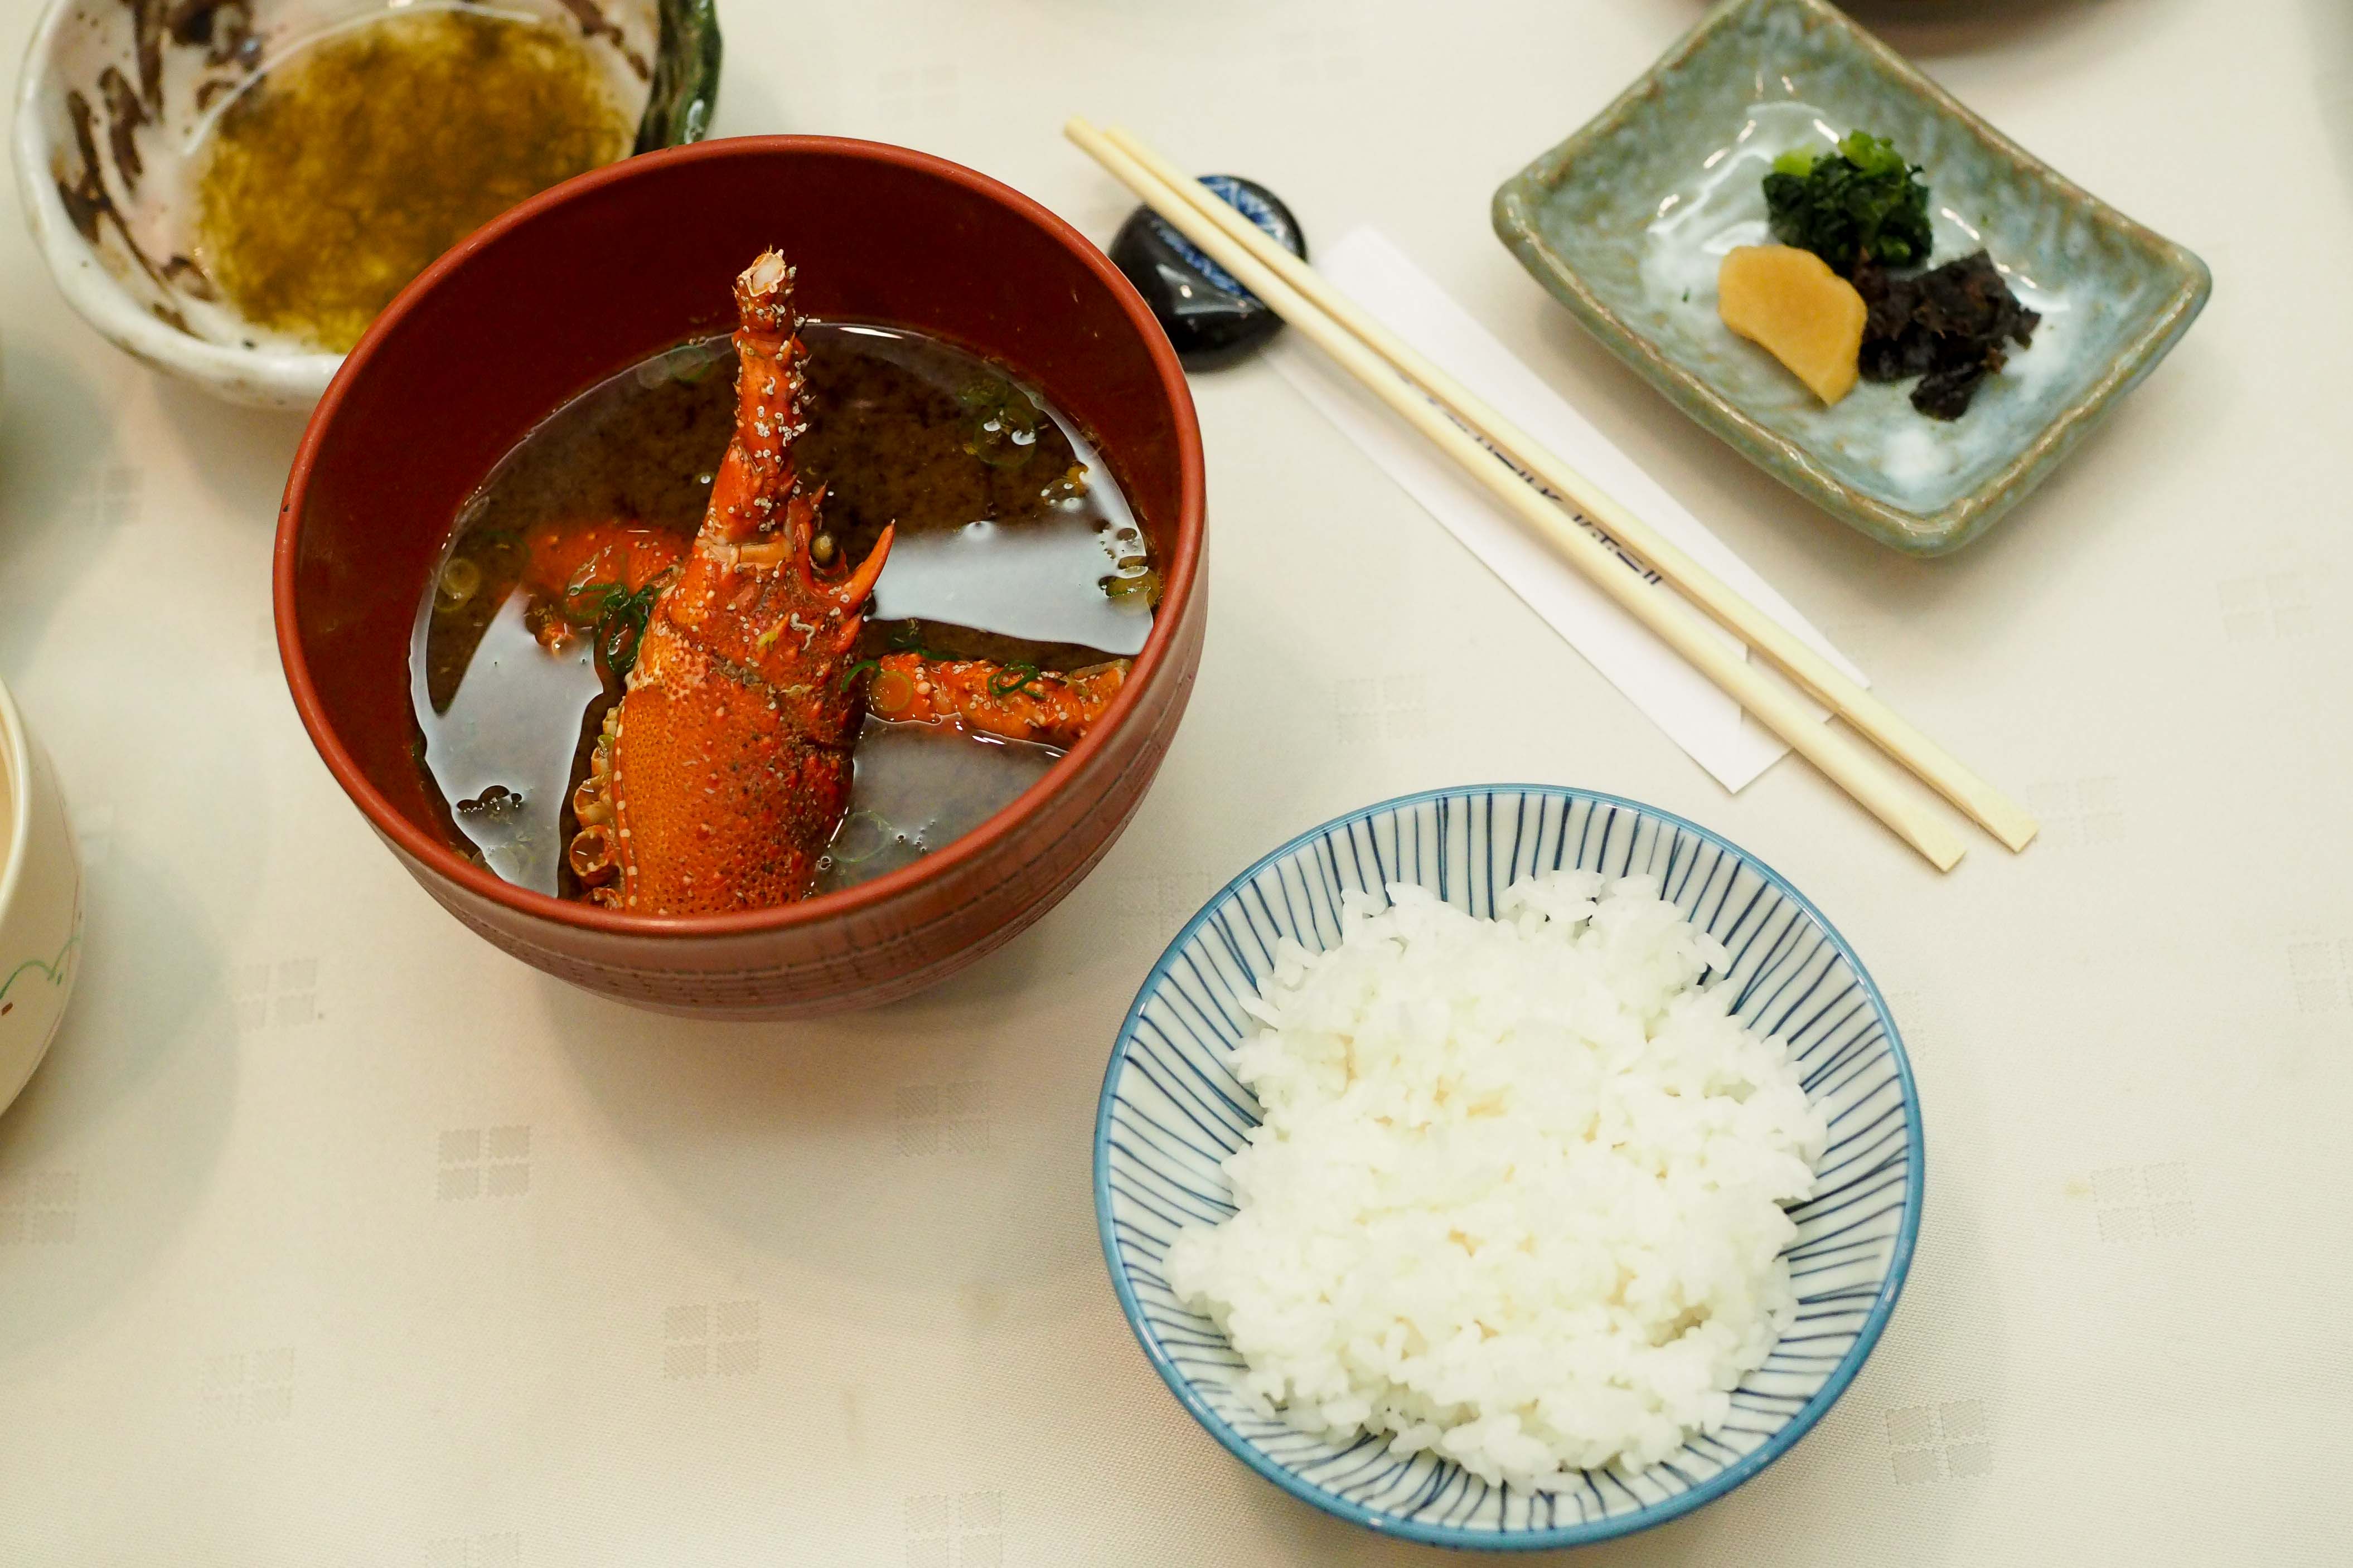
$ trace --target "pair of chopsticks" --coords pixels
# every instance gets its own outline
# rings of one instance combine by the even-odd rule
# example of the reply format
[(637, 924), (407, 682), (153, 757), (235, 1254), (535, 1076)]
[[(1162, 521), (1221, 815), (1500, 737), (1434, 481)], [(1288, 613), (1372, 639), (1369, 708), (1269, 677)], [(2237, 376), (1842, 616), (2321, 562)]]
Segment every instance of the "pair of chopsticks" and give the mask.
[[(1942, 871), (1959, 861), (1967, 845), (1947, 818), (1910, 790), (1870, 751), (1815, 717), (1792, 695), (1710, 634), (1701, 612), (1735, 634), (1853, 730), (1945, 797), (2014, 852), (2024, 848), (2040, 829), (2026, 811), (1423, 356), (1205, 187), (1120, 128), (1104, 131), (1073, 117), (1064, 133), (1159, 215), (1452, 458), (1574, 567)], [(1682, 596), (1659, 593), (1576, 520), (1493, 458), (1491, 447), (1563, 496)]]

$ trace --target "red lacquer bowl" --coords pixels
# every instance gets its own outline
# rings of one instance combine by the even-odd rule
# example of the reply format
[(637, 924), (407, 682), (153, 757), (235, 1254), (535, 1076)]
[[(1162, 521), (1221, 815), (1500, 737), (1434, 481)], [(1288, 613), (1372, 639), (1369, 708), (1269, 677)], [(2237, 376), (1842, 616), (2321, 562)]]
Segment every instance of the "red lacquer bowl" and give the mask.
[[(522, 205), (468, 239), (416, 279), (352, 352), (310, 421), (286, 489), (276, 545), (273, 602), (282, 660), (297, 709), (332, 773), (404, 865), (450, 913), (514, 957), (590, 990), (666, 1011), (744, 1017), (804, 1016), (880, 1004), (931, 984), (1000, 945), (1045, 912), (1092, 868), (1134, 813), (1172, 741), (1198, 669), (1205, 617), (1203, 464), (1194, 408), (1177, 360), (1137, 294), (1092, 244), (1038, 204), (968, 169), (906, 149), (824, 137), (723, 140), (649, 154), (587, 174)], [(448, 847), (416, 759), (407, 656), (416, 612), (459, 504), (525, 432), (576, 392), (683, 338), (732, 327), (732, 278), (771, 245), (798, 266), (800, 303), (811, 315), (884, 321), (937, 333), (1004, 363), (1048, 391), (1092, 436), (1124, 486), (1164, 572), (1164, 594), (1151, 637), (1107, 717), (1043, 779), (977, 829), (909, 868), (854, 889), (774, 910), (668, 920), (612, 912), (510, 886)]]

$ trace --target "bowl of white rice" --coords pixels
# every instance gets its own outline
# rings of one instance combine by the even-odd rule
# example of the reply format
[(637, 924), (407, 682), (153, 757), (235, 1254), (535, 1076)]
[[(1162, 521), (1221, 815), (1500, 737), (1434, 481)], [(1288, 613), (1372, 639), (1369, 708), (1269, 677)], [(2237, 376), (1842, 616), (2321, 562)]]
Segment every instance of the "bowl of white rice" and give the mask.
[(1742, 1484), (1800, 1439), (1853, 1379), (1896, 1306), (1917, 1233), (1925, 1174), (1920, 1109), (1894, 1019), (1854, 952), (1807, 899), (1770, 868), (1704, 828), (1637, 803), (1565, 787), (1497, 784), (1430, 792), (1372, 806), (1312, 830), (1245, 870), (1183, 929), (1146, 980), (1113, 1050), (1097, 1122), (1094, 1191), (1114, 1291), (1150, 1363), (1193, 1416), (1252, 1470), (1312, 1505), (1388, 1535), (1452, 1547), (1539, 1550), (1599, 1541), (1672, 1520)]

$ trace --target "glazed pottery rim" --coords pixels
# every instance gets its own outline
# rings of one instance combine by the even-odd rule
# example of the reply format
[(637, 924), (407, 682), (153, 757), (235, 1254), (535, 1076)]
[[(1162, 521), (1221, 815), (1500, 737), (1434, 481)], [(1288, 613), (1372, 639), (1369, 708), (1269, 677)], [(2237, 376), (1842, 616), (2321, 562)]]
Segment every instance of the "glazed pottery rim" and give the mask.
[[(273, 552), (273, 619), (288, 684), (305, 729), (339, 784), (380, 835), (437, 878), (516, 913), (571, 929), (613, 936), (690, 940), (750, 936), (816, 925), (881, 906), (987, 854), (1073, 780), (1135, 710), (1146, 687), (1161, 675), (1193, 595), (1206, 537), (1206, 473), (1197, 414), (1176, 353), (1132, 284), (1075, 228), (1030, 197), (962, 164), (913, 149), (851, 138), (781, 134), (718, 139), (639, 154), (583, 174), (511, 209), (439, 258), (396, 297), (354, 346), (311, 416), (290, 473)], [(1180, 498), (1172, 521), (1173, 546), (1151, 632), (1105, 715), (1044, 774), (982, 823), (913, 864), (852, 887), (765, 909), (684, 916), (655, 916), (611, 910), (519, 887), (470, 862), (392, 806), (336, 734), (311, 678), (296, 616), (298, 553), (310, 478), (325, 437), (353, 382), (365, 374), (379, 344), (428, 293), (479, 250), (545, 212), (618, 181), (658, 178), (674, 163), (777, 155), (829, 154), (924, 174), (994, 203), (1046, 233), (1095, 276), (1124, 313), (1156, 374), (1173, 423)]]
[[(179, 375), (234, 400), (246, 386), (265, 395), (270, 406), (295, 407), (315, 401), (347, 355), (260, 342), (252, 347), (217, 342), (177, 328), (139, 306), (71, 222), (48, 164), (53, 144), (37, 110), (37, 99), (52, 73), (52, 47), (69, 17), (84, 0), (48, 0), (32, 32), (20, 65), (12, 128), (13, 155), (22, 209), (46, 268), (69, 307), (102, 337), (152, 366)], [(716, 37), (715, 8), (704, 0), (702, 8), (711, 11), (710, 32)], [(638, 154), (624, 152), (617, 163)], [(642, 134), (643, 121), (631, 133)]]
[[(1777, 869), (1736, 843), (1673, 812), (1623, 796), (1572, 785), (1493, 782), (1426, 789), (1369, 805), (1311, 827), (1258, 858), (1207, 900), (1167, 945), (1145, 978), (1118, 1029), (1100, 1094), (1093, 1148), (1093, 1183), (1098, 1237), (1121, 1310), (1147, 1361), (1187, 1411), (1226, 1449), (1259, 1475), (1303, 1502), (1376, 1533), (1442, 1547), (1504, 1552), (1547, 1550), (1597, 1542), (1645, 1530), (1682, 1516), (1744, 1485), (1793, 1447), (1845, 1393), (1873, 1352), (1901, 1298), (1916, 1246), (1925, 1198), (1926, 1143), (1916, 1084), (1893, 1013), (1858, 953), (1820, 909)], [(1113, 1215), (1110, 1155), (1115, 1095), (1141, 1016), (1198, 931), (1243, 888), (1277, 864), (1327, 836), (1377, 817), (1436, 802), (1477, 795), (1539, 796), (1623, 809), (1691, 834), (1735, 858), (1815, 922), (1861, 984), (1882, 1021), (1903, 1097), (1909, 1158), (1905, 1190), (1905, 1214), (1873, 1306), (1849, 1350), (1823, 1384), (1769, 1438), (1707, 1480), (1671, 1498), (1622, 1515), (1525, 1531), (1493, 1531), (1419, 1521), (1368, 1509), (1319, 1487), (1270, 1458), (1230, 1426), (1155, 1348), (1126, 1272)]]
[(0, 680), (0, 804), (6, 806), (5, 816), (0, 817), (0, 920), (4, 920), (16, 896), (24, 865), (28, 858), (32, 790), (30, 748), (21, 714), (5, 682)]
[(52, 144), (37, 108), (37, 95), (52, 73), (53, 45), (80, 0), (49, 0), (33, 31), (19, 71), (13, 129), (13, 148), (20, 200), (42, 259), (68, 303), (100, 333), (145, 361), (216, 386), (257, 378), (275, 396), (297, 396), (304, 387), (324, 384), (340, 355), (288, 349), (251, 349), (211, 342), (169, 325), (136, 305), (74, 226), (47, 163)]
[[(1858, 22), (1825, 0), (1722, 0), (1593, 119), (1507, 179), (1492, 198), (1492, 226), (1538, 280), (1568, 290), (1559, 297), (1584, 326), (1695, 422), (1810, 502), (1889, 546), (1921, 556), (1947, 553), (1972, 542), (2031, 492), (2056, 462), (2168, 353), (2211, 297), (2211, 271), (2198, 256), (2091, 192), (2010, 138)], [(1835, 28), (1897, 85), (1916, 94), (2014, 166), (2028, 172), (2101, 226), (2123, 236), (2165, 264), (2174, 281), (2143, 328), (2117, 346), (2101, 370), (2005, 461), (1960, 496), (1929, 511), (1914, 511), (1873, 495), (1829, 471), (1807, 446), (1769, 427), (1711, 382), (1676, 362), (1594, 291), (1582, 272), (1546, 240), (1536, 215), (1540, 194), (1556, 188), (1568, 168), (1592, 146), (1624, 129), (1637, 107), (1656, 94), (1662, 76), (1700, 53), (1739, 14), (1778, 5), (1804, 11), (1813, 23)]]

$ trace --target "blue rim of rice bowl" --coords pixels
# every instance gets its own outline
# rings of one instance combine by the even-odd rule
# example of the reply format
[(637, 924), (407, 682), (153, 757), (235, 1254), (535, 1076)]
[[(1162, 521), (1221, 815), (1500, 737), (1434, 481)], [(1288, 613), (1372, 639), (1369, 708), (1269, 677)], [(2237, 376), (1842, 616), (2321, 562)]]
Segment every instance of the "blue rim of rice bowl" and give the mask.
[[(1102, 1089), (1095, 1132), (1093, 1173), (1099, 1237), (1122, 1312), (1155, 1371), (1198, 1423), (1250, 1468), (1292, 1495), (1332, 1515), (1384, 1535), (1436, 1546), (1497, 1551), (1536, 1551), (1597, 1542), (1667, 1523), (1736, 1489), (1760, 1472), (1801, 1438), (1849, 1386), (1874, 1348), (1901, 1296), (1916, 1241), (1925, 1194), (1926, 1145), (1915, 1083), (1895, 1023), (1874, 981), (1843, 935), (1802, 892), (1767, 864), (1720, 835), (1673, 813), (1626, 797), (1565, 785), (1495, 784), (1434, 788), (1377, 803), (1319, 824), (1259, 858), (1214, 894), (1173, 938), (1143, 983), (1120, 1027)], [(1909, 1152), (1905, 1215), (1879, 1294), (1845, 1357), (1811, 1398), (1758, 1448), (1696, 1487), (1627, 1513), (1540, 1530), (1496, 1531), (1430, 1523), (1371, 1510), (1328, 1491), (1271, 1459), (1213, 1411), (1147, 1331), (1113, 1231), (1109, 1158), (1114, 1097), (1141, 1016), (1199, 929), (1242, 888), (1272, 866), (1336, 830), (1439, 800), (1482, 795), (1537, 795), (1620, 807), (1688, 832), (1736, 858), (1816, 922), (1858, 980), (1881, 1018), (1901, 1087)]]

